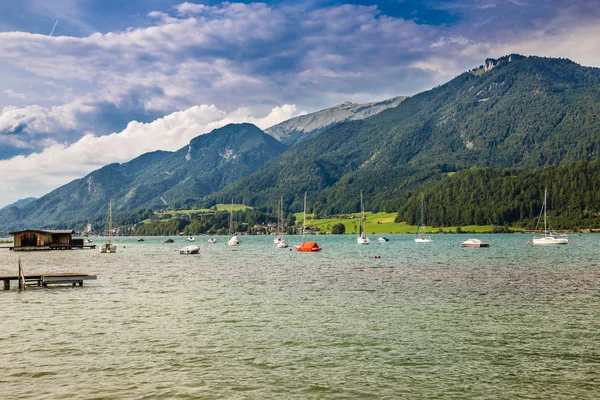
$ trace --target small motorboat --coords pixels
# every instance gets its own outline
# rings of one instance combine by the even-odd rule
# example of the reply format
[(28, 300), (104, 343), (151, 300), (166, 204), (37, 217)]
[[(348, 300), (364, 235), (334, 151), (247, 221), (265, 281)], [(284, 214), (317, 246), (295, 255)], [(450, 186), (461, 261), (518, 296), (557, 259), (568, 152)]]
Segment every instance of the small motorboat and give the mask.
[(195, 240), (195, 238), (191, 236), (190, 235), (187, 239), (188, 242), (194, 242)]
[(212, 237), (208, 239), (208, 243), (216, 243), (216, 239)]
[(167, 239), (167, 240), (162, 243), (174, 243), (174, 240), (172, 239)]
[(194, 254), (198, 254), (200, 249), (199, 248), (197, 245), (190, 245), (180, 249), (180, 254), (188, 254), (186, 255)]
[(278, 243), (277, 242), (277, 247), (280, 248), (287, 248), (288, 246), (287, 242), (286, 242), (282, 237)]
[(140, 242), (144, 242), (144, 239), (142, 238), (140, 238), (136, 241)]
[(379, 239), (378, 237), (378, 242), (383, 243), (389, 242), (389, 239), (385, 237), (380, 237)]
[(490, 247), (489, 243), (482, 242), (481, 240), (475, 238), (471, 238), (461, 243), (462, 248), (463, 247), (475, 248), (486, 247)]

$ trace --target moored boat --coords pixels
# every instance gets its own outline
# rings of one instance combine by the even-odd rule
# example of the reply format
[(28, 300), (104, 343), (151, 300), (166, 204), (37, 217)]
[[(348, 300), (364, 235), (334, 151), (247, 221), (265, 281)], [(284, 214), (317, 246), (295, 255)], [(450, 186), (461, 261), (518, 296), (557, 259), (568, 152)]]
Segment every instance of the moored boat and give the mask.
[(426, 233), (425, 225), (424, 210), (425, 206), (424, 197), (423, 193), (422, 198), (419, 220), (418, 221), (418, 225), (415, 239), (413, 240), (417, 243), (432, 243), (433, 241), (431, 237), (424, 234)]
[(112, 200), (110, 200), (109, 205), (109, 211), (108, 232), (108, 243), (103, 244), (100, 248), (100, 253), (116, 253), (117, 249), (116, 245), (111, 243), (112, 233)]
[(378, 237), (378, 242), (383, 243), (389, 242), (389, 239), (386, 237), (380, 237), (379, 239)]
[(489, 243), (482, 242), (481, 240), (475, 238), (471, 238), (461, 243), (462, 248), (463, 247), (474, 248), (486, 247), (490, 247)]
[(544, 215), (544, 232), (542, 236), (534, 236), (532, 240), (533, 245), (563, 245), (568, 244), (568, 239), (566, 234), (558, 234), (551, 232), (547, 230), (547, 191), (545, 188), (544, 195), (544, 201), (542, 211)]
[(302, 236), (303, 234), (303, 243), (299, 246), (294, 246), (296, 251), (305, 252), (317, 252), (322, 250), (322, 248), (318, 246), (317, 242), (304, 242), (304, 238), (306, 227), (306, 199), (307, 193), (305, 192), (304, 200), (303, 223)]
[(230, 214), (229, 234), (229, 238), (227, 242), (228, 247), (229, 246), (237, 246), (241, 245), (241, 242), (234, 233), (233, 230), (233, 198), (232, 200)]
[(361, 211), (359, 229), (359, 235), (357, 238), (357, 243), (360, 244), (369, 244), (369, 239), (364, 231), (363, 226), (364, 222), (364, 218), (363, 197), (363, 192), (361, 191), (360, 193)]
[(197, 245), (190, 245), (180, 249), (180, 254), (188, 254), (186, 255), (193, 254), (198, 254), (200, 249), (199, 248)]

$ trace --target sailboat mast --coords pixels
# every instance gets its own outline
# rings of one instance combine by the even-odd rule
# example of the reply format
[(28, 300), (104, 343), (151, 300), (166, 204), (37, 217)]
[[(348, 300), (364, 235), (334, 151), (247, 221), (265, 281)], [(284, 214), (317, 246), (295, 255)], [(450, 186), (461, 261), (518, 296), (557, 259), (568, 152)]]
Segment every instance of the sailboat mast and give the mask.
[(283, 211), (283, 198), (281, 195), (280, 202), (280, 208), (281, 232), (281, 236), (283, 239), (284, 232), (284, 228)]
[(108, 226), (109, 239), (108, 241), (110, 246), (111, 243), (112, 229), (112, 200), (110, 200), (109, 203), (109, 228)]
[(363, 201), (363, 194), (362, 189), (360, 193), (361, 205), (361, 213), (359, 231), (359, 236), (362, 237), (363, 231), (363, 220), (364, 216)]
[(305, 192), (304, 201), (303, 221), (303, 242), (304, 240), (305, 231), (306, 223), (306, 200), (307, 192)]
[(423, 236), (424, 234), (424, 196), (424, 192), (422, 195), (421, 216), (420, 217), (421, 232)]
[(547, 218), (546, 214), (547, 210), (547, 189), (545, 189), (544, 202), (544, 235), (548, 234), (547, 233)]
[(233, 197), (232, 199), (230, 213), (230, 218), (229, 231), (229, 235), (231, 238), (232, 230), (232, 226), (233, 208)]
[(276, 233), (276, 237), (279, 237), (280, 225), (280, 212), (279, 214), (280, 205), (278, 204), (277, 208), (276, 206), (277, 212), (276, 210), (277, 218)]

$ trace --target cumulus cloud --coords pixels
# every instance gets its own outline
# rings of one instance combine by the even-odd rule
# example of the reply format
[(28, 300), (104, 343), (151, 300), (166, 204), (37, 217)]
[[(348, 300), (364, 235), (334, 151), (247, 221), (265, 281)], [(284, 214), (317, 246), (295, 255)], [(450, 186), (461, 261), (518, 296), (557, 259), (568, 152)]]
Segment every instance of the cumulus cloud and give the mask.
[(250, 109), (241, 108), (229, 113), (219, 109), (213, 105), (193, 106), (183, 111), (176, 112), (149, 123), (131, 121), (123, 131), (101, 136), (97, 136), (91, 133), (86, 134), (73, 144), (49, 143), (43, 151), (25, 156), (21, 155), (5, 160), (0, 160), (0, 180), (3, 190), (0, 194), (0, 204), (6, 205), (20, 198), (31, 196), (39, 196), (105, 165), (115, 162), (126, 162), (144, 153), (157, 150), (176, 150), (186, 145), (193, 138), (230, 123), (251, 122), (263, 129), (300, 114), (294, 105), (285, 105), (273, 108), (270, 113), (262, 117), (256, 117)]

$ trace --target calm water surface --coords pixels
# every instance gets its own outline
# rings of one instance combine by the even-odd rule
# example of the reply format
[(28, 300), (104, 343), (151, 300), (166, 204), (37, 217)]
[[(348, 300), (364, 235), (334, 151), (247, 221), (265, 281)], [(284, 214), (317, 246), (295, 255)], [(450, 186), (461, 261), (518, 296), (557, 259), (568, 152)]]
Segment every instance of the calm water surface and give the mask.
[[(99, 280), (85, 282), (83, 287), (32, 287), (18, 293), (13, 282), (11, 291), (0, 291), (0, 398), (156, 398), (251, 399), (434, 398), (470, 399), (475, 398), (597, 398), (600, 391), (600, 235), (572, 235), (566, 247), (536, 248), (526, 245), (529, 235), (478, 235), (493, 245), (487, 249), (463, 249), (459, 245), (468, 235), (436, 235), (432, 244), (415, 244), (411, 235), (391, 235), (388, 244), (355, 245), (355, 236), (315, 236), (325, 251), (311, 255), (276, 248), (271, 237), (244, 237), (241, 248), (228, 248), (222, 236), (217, 244), (209, 244), (203, 236), (196, 239), (202, 253), (197, 256), (178, 255), (178, 249), (188, 244), (184, 238), (176, 238), (173, 244), (162, 244), (164, 238), (120, 239), (118, 254), (101, 254), (96, 250), (16, 253), (0, 249), (0, 274), (15, 274), (20, 256), (26, 273), (77, 272), (97, 274)], [(300, 239), (289, 237), (290, 244), (299, 244)]]

